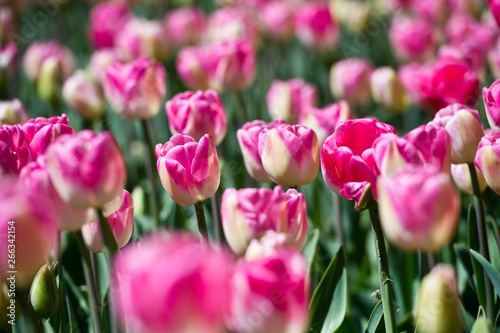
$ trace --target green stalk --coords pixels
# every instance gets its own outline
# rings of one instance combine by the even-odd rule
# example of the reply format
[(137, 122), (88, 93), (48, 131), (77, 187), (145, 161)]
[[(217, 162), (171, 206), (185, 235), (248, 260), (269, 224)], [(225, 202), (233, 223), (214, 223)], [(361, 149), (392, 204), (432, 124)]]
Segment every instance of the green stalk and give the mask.
[(102, 236), (106, 249), (107, 254), (109, 261), (109, 267), (111, 271), (111, 263), (113, 258), (115, 254), (118, 250), (118, 246), (108, 220), (103, 214), (102, 208), (97, 209), (98, 213), (101, 230)]
[(374, 237), (374, 241), (377, 254), (378, 270), (379, 274), (380, 288), (386, 332), (393, 333), (397, 333), (395, 314), (394, 306), (393, 302), (392, 281), (390, 278), (388, 259), (384, 238), (378, 214), (378, 208), (374, 207), (370, 207), (369, 210)]
[(203, 236), (204, 241), (207, 245), (209, 241), (206, 222), (204, 211), (203, 202), (198, 202), (194, 204), (195, 208), (195, 209), (198, 222), (199, 231), (202, 236)]
[(147, 155), (145, 158), (145, 164), (146, 172), (149, 182), (149, 197), (150, 211), (153, 216), (156, 229), (159, 225), (159, 220), (157, 208), (157, 197), (155, 189), (154, 176), (153, 165), (156, 165), (155, 148), (152, 136), (152, 132), (149, 125), (147, 120), (142, 120), (141, 122), (143, 130), (147, 145), (148, 151)]
[[(479, 241), (481, 255), (489, 262), (490, 260), (487, 239), (484, 209), (481, 198), (481, 193), (474, 163), (468, 163), (469, 170), (474, 196), (474, 200)], [(483, 275), (485, 287), (486, 305), (486, 309), (487, 318), (493, 322), (494, 321), (493, 308), (494, 305), (493, 300), (493, 295), (492, 286), (485, 271), (483, 269)]]

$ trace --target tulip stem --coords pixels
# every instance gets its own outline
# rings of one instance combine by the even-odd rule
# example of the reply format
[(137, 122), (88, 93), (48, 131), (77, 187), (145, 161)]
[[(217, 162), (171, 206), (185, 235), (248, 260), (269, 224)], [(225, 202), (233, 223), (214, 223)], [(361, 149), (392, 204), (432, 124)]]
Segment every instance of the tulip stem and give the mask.
[(205, 217), (204, 210), (203, 202), (198, 202), (194, 204), (195, 208), (195, 209), (198, 222), (199, 231), (200, 233), (203, 237), (204, 241), (208, 244), (208, 235), (206, 221)]
[(98, 213), (101, 230), (102, 235), (108, 256), (109, 262), (109, 267), (111, 271), (111, 263), (114, 256), (118, 250), (118, 246), (114, 235), (109, 222), (108, 218), (104, 216), (102, 208), (97, 209)]
[(103, 332), (103, 324), (101, 314), (101, 306), (99, 294), (94, 277), (94, 275), (90, 257), (88, 249), (86, 248), (81, 230), (78, 230), (76, 233), (77, 242), (82, 256), (83, 264), (83, 268), (89, 296), (91, 317), (93, 325), (94, 332), (99, 333)]
[(374, 241), (377, 254), (377, 258), (381, 295), (386, 332), (393, 333), (397, 333), (395, 314), (393, 302), (392, 281), (390, 278), (388, 259), (383, 233), (380, 222), (378, 212), (378, 208), (372, 206), (369, 210), (373, 232), (374, 232)]
[(153, 167), (156, 163), (155, 154), (154, 156), (155, 148), (152, 136), (152, 132), (149, 125), (147, 120), (142, 120), (141, 122), (148, 149), (148, 153), (145, 158), (145, 162), (146, 172), (150, 184), (149, 189), (149, 193), (150, 199), (149, 201), (151, 214), (153, 215), (154, 220), (156, 229), (159, 225), (159, 219), (157, 209), (157, 198), (155, 188)]
[[(476, 219), (479, 238), (480, 250), (482, 256), (489, 262), (490, 260), (487, 239), (484, 209), (481, 198), (481, 193), (474, 163), (468, 163), (469, 170), (474, 196), (474, 200), (476, 215)], [(494, 320), (493, 313), (493, 297), (492, 286), (486, 273), (483, 269), (483, 275), (485, 287), (486, 305), (486, 310), (487, 318), (492, 321)]]
[(220, 219), (219, 205), (218, 201), (217, 192), (210, 198), (211, 202), (212, 218), (215, 242), (220, 244), (221, 240)]

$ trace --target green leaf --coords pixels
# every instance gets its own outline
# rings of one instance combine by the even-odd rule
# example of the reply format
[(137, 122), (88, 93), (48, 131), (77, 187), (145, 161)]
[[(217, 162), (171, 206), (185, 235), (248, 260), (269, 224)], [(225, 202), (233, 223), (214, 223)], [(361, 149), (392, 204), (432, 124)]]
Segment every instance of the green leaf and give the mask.
[(474, 317), (468, 312), (467, 312), (462, 303), (461, 301), (460, 304), (460, 309), (461, 311), (463, 324), (466, 332), (470, 332), (471, 329), (474, 323)]
[(332, 333), (337, 331), (343, 322), (346, 315), (347, 309), (347, 273), (345, 268), (344, 268), (340, 279), (335, 289), (329, 309), (322, 328), (321, 333)]
[[(477, 223), (475, 219), (475, 209), (470, 205), (469, 205), (467, 221), (468, 221), (468, 244), (470, 249), (479, 250), (479, 245), (477, 227)], [(485, 288), (482, 269), (478, 262), (472, 259), (471, 256), (472, 268), (473, 266), (475, 284), (479, 302), (485, 309), (486, 305)]]
[(489, 216), (486, 217), (487, 225), (487, 236), (488, 240), (491, 263), (496, 270), (500, 272), (500, 256), (499, 245), (496, 240), (495, 233), (494, 229), (492, 225), (493, 223), (497, 223)]
[(303, 251), (307, 264), (308, 272), (310, 272), (316, 255), (318, 242), (319, 240), (319, 236), (320, 234), (318, 229), (314, 229), (309, 235), (304, 246)]
[(471, 249), (470, 251), (472, 255), (481, 265), (484, 269), (493, 285), (497, 294), (500, 294), (500, 274), (482, 255), (477, 252)]
[(376, 305), (371, 314), (364, 332), (367, 333), (372, 333), (376, 332), (379, 325), (382, 321), (383, 311), (382, 301), (379, 301)]

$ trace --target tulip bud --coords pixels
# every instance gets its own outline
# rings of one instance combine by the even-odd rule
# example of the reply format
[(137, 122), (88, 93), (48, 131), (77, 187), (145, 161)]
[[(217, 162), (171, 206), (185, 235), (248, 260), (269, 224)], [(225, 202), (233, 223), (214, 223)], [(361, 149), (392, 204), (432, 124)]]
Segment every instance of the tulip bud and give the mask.
[[(124, 247), (129, 241), (132, 235), (134, 220), (134, 205), (132, 197), (128, 191), (123, 190), (123, 193), (118, 196), (119, 207), (115, 207), (115, 209), (107, 209), (108, 204), (104, 205), (103, 210), (104, 215), (108, 220), (119, 249), (120, 248)], [(99, 221), (84, 224), (81, 229), (86, 246), (91, 251), (95, 253), (102, 253), (104, 246), (101, 229)]]
[[(470, 176), (469, 166), (466, 164), (451, 164), (451, 174), (455, 183), (460, 190), (466, 194), (473, 195), (473, 189)], [(480, 191), (483, 193), (488, 186), (484, 177), (480, 170), (476, 166), (475, 168), (476, 174), (478, 179)]]
[(492, 131), (481, 139), (474, 161), (475, 165), (482, 173), (488, 185), (494, 192), (500, 195), (500, 175), (498, 172), (500, 165), (500, 132), (496, 131)]
[(24, 107), (21, 102), (17, 99), (12, 99), (14, 100), (0, 102), (0, 125), (6, 125), (4, 124), (13, 125), (17, 124), (28, 121), (28, 115)]
[(321, 109), (313, 107), (305, 108), (300, 115), (299, 123), (314, 130), (318, 137), (318, 141), (320, 146), (322, 145), (325, 139), (333, 133), (340, 122), (354, 118), (354, 115), (349, 104), (345, 101), (342, 100), (334, 104), (328, 105)]
[(416, 322), (419, 332), (428, 333), (462, 332), (462, 322), (458, 292), (456, 272), (452, 266), (444, 264), (439, 264), (422, 280), (417, 298), (416, 308), (414, 314)]
[(273, 128), (285, 125), (284, 120), (278, 119), (268, 124), (261, 120), (257, 120), (245, 123), (242, 128), (237, 131), (237, 137), (240, 148), (242, 152), (246, 169), (252, 178), (259, 182), (272, 182), (272, 180), (265, 170), (262, 164), (262, 160), (258, 148), (260, 132), (266, 128)]
[(224, 106), (217, 92), (210, 90), (205, 91), (189, 92), (179, 93), (166, 103), (166, 112), (168, 119), (171, 132), (177, 134), (189, 135), (198, 141), (206, 134), (210, 134), (214, 139), (216, 145), (220, 144), (225, 136), (227, 128), (227, 120)]
[(372, 73), (370, 83), (371, 81), (371, 94), (373, 98), (378, 104), (387, 109), (396, 113), (402, 113), (408, 105), (408, 98), (405, 89), (399, 80), (399, 79), (395, 70), (389, 67), (382, 67), (377, 69)]
[(122, 192), (126, 179), (126, 167), (121, 151), (114, 137), (108, 132), (97, 134), (89, 130), (84, 130), (73, 136), (68, 135), (62, 136), (50, 146), (47, 152), (47, 164), (52, 182), (62, 199), (77, 208), (85, 208), (94, 207), (99, 208), (116, 197)]
[(191, 332), (218, 333), (225, 332), (224, 318), (228, 301), (228, 285), (230, 274), (230, 258), (225, 252), (201, 247), (197, 238), (188, 235), (156, 233), (142, 240), (140, 246), (134, 245), (124, 248), (114, 262), (113, 282), (111, 295), (115, 314), (121, 324), (132, 332), (166, 332), (187, 333)]
[(466, 39), (466, 40), (454, 43), (455, 44), (445, 44), (440, 47), (438, 51), (438, 57), (448, 57), (453, 58), (459, 61), (466, 63), (475, 74), (481, 79), (483, 79), (485, 75), (485, 65), (484, 52), (478, 44), (474, 41)]
[(262, 161), (263, 168), (272, 179), (278, 184), (283, 186), (292, 187), (309, 184), (315, 179), (319, 169), (319, 149), (317, 137), (313, 130), (301, 125), (286, 125), (270, 129), (264, 128), (259, 135), (258, 151)]
[[(25, 73), (30, 80), (34, 82), (38, 81), (43, 69), (45, 80), (50, 83), (53, 76), (63, 80), (70, 76), (76, 68), (76, 61), (71, 51), (57, 42), (55, 41), (49, 41), (47, 42), (33, 42), (27, 49), (23, 59), (23, 65)], [(50, 59), (52, 59), (48, 65), (43, 64)], [(39, 87), (43, 89), (47, 88)]]
[(500, 80), (496, 80), (489, 88), (485, 87), (483, 89), (483, 97), (487, 119), (490, 126), (494, 131), (500, 130)]
[(176, 46), (193, 45), (198, 43), (201, 35), (205, 32), (206, 26), (206, 19), (205, 15), (201, 9), (197, 7), (185, 7), (176, 9), (168, 11), (164, 23), (164, 28), (167, 35), (168, 41)]
[(279, 1), (277, 2), (271, 2), (264, 5), (259, 12), (260, 20), (265, 28), (266, 32), (273, 37), (282, 40), (289, 40), (293, 36), (294, 30), (294, 17), (293, 12), (289, 3)]
[(104, 114), (105, 108), (105, 102), (101, 91), (97, 84), (82, 71), (78, 71), (64, 82), (62, 94), (64, 99), (82, 118), (91, 120), (98, 119)]
[(29, 146), (29, 142), (21, 129), (17, 126), (4, 125), (0, 127), (0, 150), (2, 158), (0, 160), (0, 175), (9, 174), (19, 174), (20, 170), (27, 164), (33, 160), (33, 155)]
[(232, 331), (258, 333), (271, 332), (275, 333), (298, 332), (304, 332), (308, 318), (309, 290), (309, 279), (305, 260), (301, 253), (296, 250), (283, 250), (270, 255), (262, 257), (252, 261), (244, 261), (236, 268), (229, 285), (231, 295), (228, 325)]
[(316, 106), (318, 98), (317, 90), (315, 86), (307, 83), (301, 79), (291, 79), (293, 80), (285, 81), (273, 80), (270, 88), (267, 94), (266, 100), (269, 112), (273, 119), (281, 119), (290, 124), (297, 124), (301, 113), (305, 109)]
[(121, 63), (123, 58), (121, 54), (118, 50), (112, 49), (101, 49), (93, 52), (90, 62), (90, 71), (94, 80), (101, 85), (102, 85), (105, 79), (106, 70), (112, 65), (117, 63)]
[(186, 135), (176, 134), (165, 145), (159, 144), (156, 147), (157, 167), (163, 187), (176, 203), (186, 207), (202, 201), (214, 195), (218, 189), (220, 178), (219, 163), (213, 138), (208, 134), (204, 135), (198, 143), (192, 138)]
[(99, 49), (109, 47), (113, 47), (115, 43), (116, 34), (121, 30), (131, 17), (130, 11), (127, 4), (124, 2), (103, 2), (93, 8), (90, 14), (89, 38), (94, 46)]
[(307, 47), (316, 50), (322, 51), (331, 50), (337, 43), (340, 36), (340, 31), (337, 23), (334, 19), (327, 4), (319, 1), (312, 1), (310, 2), (306, 2), (296, 9), (295, 14), (295, 32), (298, 40)]
[(140, 58), (128, 64), (114, 64), (107, 69), (104, 84), (104, 91), (107, 99), (115, 110), (126, 119), (148, 119), (156, 116), (160, 109), (161, 104), (166, 94), (166, 75), (165, 70), (162, 65), (154, 60), (144, 58)]
[(334, 97), (339, 100), (343, 99), (347, 100), (350, 104), (358, 105), (362, 105), (366, 103), (370, 100), (370, 78), (373, 71), (373, 66), (368, 61), (358, 58), (350, 58), (338, 62), (331, 67), (330, 76), (330, 89)]
[(363, 33), (369, 19), (370, 15), (370, 5), (366, 3), (362, 2), (354, 1), (332, 1), (331, 4), (332, 12), (342, 25), (352, 32)]
[(47, 319), (53, 315), (57, 311), (59, 300), (59, 293), (54, 273), (49, 265), (45, 264), (40, 269), (34, 279), (29, 294), (31, 306), (38, 317)]
[(434, 252), (438, 251), (450, 241), (454, 235), (459, 220), (460, 198), (448, 174), (439, 171), (436, 167), (428, 166), (421, 166), (403, 170), (391, 177), (383, 176), (377, 181), (378, 202), (381, 223), (385, 234), (390, 241), (401, 250), (414, 251), (427, 251)]
[(231, 8), (229, 7), (224, 7), (213, 12), (210, 17), (208, 22), (207, 31), (208, 41), (218, 43), (228, 41), (246, 40), (256, 47), (259, 43), (260, 39), (258, 29), (253, 19), (244, 11), (236, 7)]
[(484, 134), (483, 128), (478, 111), (471, 109), (464, 105), (458, 104), (453, 104), (441, 110), (435, 115), (435, 119), (428, 124), (445, 129), (449, 136), (452, 149), (452, 163), (473, 163), (479, 143)]
[(395, 17), (392, 22), (389, 33), (389, 35), (393, 51), (396, 57), (402, 62), (417, 61), (425, 61), (435, 55), (436, 45), (436, 41), (434, 35), (434, 28), (430, 22), (421, 18)]
[(61, 70), (59, 66), (58, 60), (55, 58), (49, 58), (43, 62), (42, 68), (40, 70), (39, 76), (37, 82), (37, 91), (39, 96), (44, 99), (50, 101), (56, 101), (58, 97), (58, 92), (62, 82), (61, 77)]
[(213, 69), (213, 58), (211, 54), (212, 52), (210, 48), (206, 46), (195, 46), (191, 47), (185, 47), (181, 48), (178, 54), (176, 62), (176, 71), (183, 82), (192, 89), (199, 90), (206, 90), (210, 88), (210, 79), (211, 81), (210, 73)]

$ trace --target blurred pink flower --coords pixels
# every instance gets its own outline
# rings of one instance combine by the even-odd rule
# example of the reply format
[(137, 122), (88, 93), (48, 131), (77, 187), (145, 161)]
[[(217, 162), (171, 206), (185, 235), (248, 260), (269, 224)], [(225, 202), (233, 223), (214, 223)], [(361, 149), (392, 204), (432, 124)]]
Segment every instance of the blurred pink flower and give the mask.
[(338, 24), (334, 19), (330, 11), (328, 4), (320, 1), (312, 1), (303, 3), (300, 7), (295, 10), (295, 32), (299, 41), (307, 47), (316, 50), (332, 50), (337, 43), (340, 37), (340, 32)]
[(435, 55), (436, 45), (436, 39), (434, 35), (434, 29), (432, 24), (424, 19), (418, 18), (412, 18), (401, 16), (393, 18), (389, 32), (390, 41), (395, 55), (401, 62), (418, 61), (425, 61)]
[(39, 75), (43, 69), (44, 64), (50, 59), (56, 62), (60, 72), (60, 76), (63, 81), (73, 73), (77, 66), (75, 57), (69, 49), (55, 41), (45, 41), (41, 42), (32, 42), (24, 54), (23, 62), (24, 72), (30, 80), (34, 82), (38, 80)]
[(122, 63), (123, 57), (120, 52), (115, 49), (108, 48), (104, 48), (94, 51), (92, 54), (89, 67), (91, 73), (95, 80), (100, 84), (104, 82), (106, 71), (111, 65), (118, 63)]
[(193, 45), (199, 42), (201, 36), (205, 31), (207, 23), (204, 12), (200, 8), (192, 6), (194, 7), (184, 7), (172, 10), (168, 12), (165, 18), (164, 25), (166, 36), (169, 42), (176, 46)]
[(101, 87), (86, 73), (80, 70), (78, 70), (64, 82), (62, 92), (63, 98), (67, 104), (83, 118), (92, 120), (101, 118), (105, 111), (105, 101)]
[(344, 99), (354, 105), (362, 105), (367, 103), (370, 99), (370, 81), (371, 75), (374, 69), (373, 65), (369, 61), (359, 58), (349, 58), (340, 61), (332, 65), (330, 73), (330, 89), (334, 97), (338, 100)]
[(485, 109), (486, 114), (490, 127), (494, 130), (500, 130), (500, 80), (496, 80), (496, 81), (492, 83), (490, 87), (483, 87), (483, 98)]
[(100, 48), (113, 47), (115, 44), (115, 38), (118, 32), (121, 30), (131, 17), (131, 14), (128, 5), (124, 2), (104, 2), (97, 5), (91, 11), (90, 16), (89, 39), (96, 48)]
[(26, 138), (22, 130), (17, 126), (4, 125), (0, 127), (0, 175), (9, 174), (18, 174), (24, 166), (34, 160), (29, 146), (29, 142)]
[(0, 101), (0, 125), (13, 125), (28, 121), (28, 115), (22, 103), (18, 99), (14, 99), (10, 101)]
[(285, 1), (274, 1), (263, 5), (259, 12), (259, 17), (261, 22), (265, 28), (265, 31), (272, 37), (283, 40), (288, 40), (294, 35), (294, 14), (290, 4)]
[(495, 193), (500, 194), (500, 173), (498, 172), (500, 165), (500, 131), (492, 131), (485, 135), (480, 141), (474, 161), (475, 165), (482, 173), (487, 183)]
[(237, 8), (224, 7), (213, 12), (209, 18), (206, 38), (212, 43), (217, 43), (231, 41), (245, 40), (249, 42), (254, 46), (258, 46), (260, 39), (259, 32), (254, 19), (249, 16), (246, 11)]

